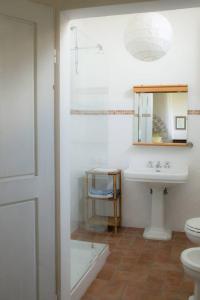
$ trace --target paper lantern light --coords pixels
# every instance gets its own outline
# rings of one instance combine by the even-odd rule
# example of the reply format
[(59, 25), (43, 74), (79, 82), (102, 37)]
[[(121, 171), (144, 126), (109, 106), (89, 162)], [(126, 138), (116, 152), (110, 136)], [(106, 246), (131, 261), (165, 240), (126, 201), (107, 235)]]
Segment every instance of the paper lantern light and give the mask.
[(140, 60), (145, 61), (153, 61), (161, 58), (167, 53), (170, 48), (172, 43), (173, 31), (171, 26), (169, 22), (163, 15), (156, 13), (146, 13), (144, 14), (138, 14), (134, 16), (132, 20), (128, 25), (125, 32), (125, 44), (126, 48), (131, 55)]

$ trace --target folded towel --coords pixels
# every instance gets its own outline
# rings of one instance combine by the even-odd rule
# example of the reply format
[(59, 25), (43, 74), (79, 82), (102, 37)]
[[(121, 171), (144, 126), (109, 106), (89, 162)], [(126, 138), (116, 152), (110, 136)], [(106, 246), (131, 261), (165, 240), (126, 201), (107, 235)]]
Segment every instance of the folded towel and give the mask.
[(100, 190), (93, 188), (90, 189), (90, 194), (103, 196), (112, 195), (113, 195), (113, 189)]

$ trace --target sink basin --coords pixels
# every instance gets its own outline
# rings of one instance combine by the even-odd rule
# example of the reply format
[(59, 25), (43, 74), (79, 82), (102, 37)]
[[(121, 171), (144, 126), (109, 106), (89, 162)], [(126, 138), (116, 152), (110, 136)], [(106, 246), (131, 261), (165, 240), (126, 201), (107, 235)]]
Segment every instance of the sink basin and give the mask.
[(144, 232), (143, 237), (147, 239), (163, 240), (167, 240), (171, 239), (172, 234), (171, 230), (167, 229), (165, 226), (165, 222), (164, 218), (165, 214), (164, 195), (167, 190), (165, 189), (173, 185), (178, 184), (182, 184), (186, 182), (188, 178), (188, 167), (186, 166), (170, 168), (164, 168), (142, 167), (137, 167), (131, 166), (124, 171), (124, 178), (128, 181), (141, 182), (149, 186), (152, 196), (151, 220), (150, 225), (146, 228)]
[(128, 180), (139, 182), (154, 183), (158, 185), (160, 184), (163, 186), (167, 187), (174, 184), (183, 183), (187, 181), (188, 177), (188, 169), (187, 167), (179, 168), (159, 168), (161, 169), (153, 168), (144, 168), (138, 169), (140, 168), (133, 169), (135, 168), (131, 167), (127, 169), (126, 169), (124, 173), (124, 177)]

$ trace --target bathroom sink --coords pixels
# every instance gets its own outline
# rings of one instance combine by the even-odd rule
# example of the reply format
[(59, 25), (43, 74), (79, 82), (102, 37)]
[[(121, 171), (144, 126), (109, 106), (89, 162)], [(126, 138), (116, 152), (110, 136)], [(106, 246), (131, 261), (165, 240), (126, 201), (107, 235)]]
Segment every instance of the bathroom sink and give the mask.
[(187, 167), (179, 168), (159, 168), (161, 169), (153, 168), (138, 168), (134, 169), (132, 166), (124, 171), (124, 175), (125, 179), (133, 181), (140, 182), (152, 183), (159, 185), (160, 183), (163, 187), (164, 184), (166, 188), (170, 185), (187, 182), (188, 176), (188, 169)]
[(188, 168), (186, 165), (176, 166), (171, 167), (171, 162), (160, 163), (162, 162), (149, 162), (144, 166), (131, 166), (124, 171), (124, 176), (125, 180), (130, 181), (143, 183), (149, 186), (152, 197), (151, 220), (150, 225), (146, 228), (144, 232), (143, 237), (147, 239), (162, 240), (167, 240), (171, 239), (172, 234), (171, 230), (165, 227), (165, 222), (164, 218), (165, 214), (165, 206), (164, 204), (165, 200), (164, 195), (168, 193), (168, 188), (172, 185), (184, 183), (188, 180)]

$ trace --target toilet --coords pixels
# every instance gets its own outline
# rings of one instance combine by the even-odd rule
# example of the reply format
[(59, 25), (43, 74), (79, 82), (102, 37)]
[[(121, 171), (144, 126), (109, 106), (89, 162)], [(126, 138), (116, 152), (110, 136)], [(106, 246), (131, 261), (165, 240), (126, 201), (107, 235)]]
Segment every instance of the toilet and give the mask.
[(200, 247), (195, 247), (197, 248), (192, 248), (184, 250), (181, 255), (181, 261), (183, 265), (185, 273), (193, 279), (195, 283), (195, 287), (194, 294), (193, 296), (189, 297), (189, 300), (200, 300)]
[(188, 220), (187, 220), (185, 224), (185, 231), (186, 235), (190, 241), (198, 245), (200, 245), (200, 218), (193, 218)]
[[(195, 248), (191, 248), (184, 250), (181, 254), (181, 262), (182, 262), (185, 273), (193, 279), (195, 283), (195, 287), (194, 294), (193, 296), (189, 297), (189, 300), (200, 300), (200, 247), (193, 247)], [(193, 218), (188, 220), (187, 220), (185, 224), (185, 231), (186, 235), (190, 241), (198, 245), (200, 245), (200, 218)]]

